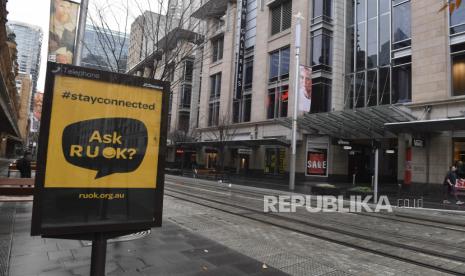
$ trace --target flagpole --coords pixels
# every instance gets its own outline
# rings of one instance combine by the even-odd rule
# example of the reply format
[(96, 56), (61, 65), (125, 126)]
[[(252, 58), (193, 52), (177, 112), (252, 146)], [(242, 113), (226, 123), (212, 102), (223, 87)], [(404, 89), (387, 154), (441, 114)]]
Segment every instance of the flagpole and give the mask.
[(294, 104), (292, 122), (292, 137), (291, 148), (290, 165), (289, 186), (289, 190), (292, 191), (295, 189), (296, 153), (297, 127), (298, 101), (299, 87), (299, 77), (300, 59), (301, 37), (301, 22), (302, 16), (300, 12), (296, 16), (295, 37), (295, 72), (294, 95)]

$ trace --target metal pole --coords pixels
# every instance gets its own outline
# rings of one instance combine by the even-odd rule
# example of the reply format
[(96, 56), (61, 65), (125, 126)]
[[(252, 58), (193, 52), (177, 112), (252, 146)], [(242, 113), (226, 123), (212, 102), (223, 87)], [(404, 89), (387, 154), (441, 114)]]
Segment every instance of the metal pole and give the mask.
[(378, 146), (375, 150), (375, 160), (374, 177), (374, 203), (377, 203), (378, 199), (378, 179), (379, 161), (379, 150)]
[(104, 276), (105, 274), (106, 251), (107, 244), (107, 240), (104, 238), (102, 233), (95, 233), (94, 240), (92, 241), (91, 262), (91, 268), (90, 275), (93, 276)]
[(295, 72), (294, 95), (293, 94), (294, 100), (292, 123), (292, 139), (291, 148), (290, 167), (289, 186), (289, 190), (293, 191), (295, 188), (295, 176), (296, 150), (297, 128), (298, 100), (299, 90), (299, 83), (300, 71), (299, 73), (300, 65), (300, 59), (301, 37), (301, 22), (302, 16), (300, 12), (296, 15), (295, 38)]
[(80, 66), (83, 46), (83, 42), (85, 34), (87, 16), (88, 6), (89, 0), (81, 0), (79, 17), (78, 28), (76, 39), (76, 47), (74, 53), (73, 60), (73, 64), (79, 66)]

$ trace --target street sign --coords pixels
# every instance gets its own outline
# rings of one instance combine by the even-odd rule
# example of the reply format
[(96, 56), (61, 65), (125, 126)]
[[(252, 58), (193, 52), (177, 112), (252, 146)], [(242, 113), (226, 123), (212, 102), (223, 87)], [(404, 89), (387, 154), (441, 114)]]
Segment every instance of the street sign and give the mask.
[(413, 147), (423, 148), (425, 144), (425, 140), (424, 139), (414, 138), (413, 137), (412, 142)]
[(73, 66), (48, 63), (39, 142), (38, 167), (35, 187), (31, 235), (41, 235), (54, 236), (94, 233), (124, 232), (161, 226), (167, 121), (167, 115), (169, 83)]
[(252, 149), (248, 148), (241, 148), (237, 150), (238, 152), (238, 154), (251, 155), (252, 153)]

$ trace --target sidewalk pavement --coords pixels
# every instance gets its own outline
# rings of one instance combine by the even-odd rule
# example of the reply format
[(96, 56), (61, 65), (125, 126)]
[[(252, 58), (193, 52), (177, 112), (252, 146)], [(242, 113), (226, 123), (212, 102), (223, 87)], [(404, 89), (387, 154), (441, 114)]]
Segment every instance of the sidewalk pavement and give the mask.
[(7, 177), (8, 169), (9, 164), (15, 160), (10, 159), (0, 158), (0, 177)]
[[(151, 233), (144, 237), (130, 241), (108, 243), (106, 269), (107, 275), (288, 275), (275, 269), (199, 235), (182, 228), (171, 222), (165, 220), (162, 228), (154, 228)], [(30, 224), (32, 207), (32, 203), (24, 203), (5, 202), (0, 204), (0, 255), (1, 275), (7, 263), (5, 253), (9, 252), (8, 246), (11, 237), (11, 255), (9, 263), (9, 276), (89, 275), (91, 247), (89, 242), (72, 240), (48, 239), (30, 236)]]

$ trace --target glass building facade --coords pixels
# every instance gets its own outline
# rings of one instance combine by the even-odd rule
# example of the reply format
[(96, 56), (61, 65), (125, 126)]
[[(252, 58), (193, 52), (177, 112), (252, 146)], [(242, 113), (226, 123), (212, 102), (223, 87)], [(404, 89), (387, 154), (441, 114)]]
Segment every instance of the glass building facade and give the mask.
[(331, 89), (333, 57), (333, 10), (333, 0), (313, 0), (313, 8), (310, 32), (311, 44), (310, 64), (312, 68), (313, 75), (312, 84), (312, 97), (310, 113), (315, 113), (326, 112), (330, 110)]
[(346, 64), (345, 108), (357, 108), (407, 102), (411, 101), (411, 19), (411, 0), (357, 0), (347, 1)]

